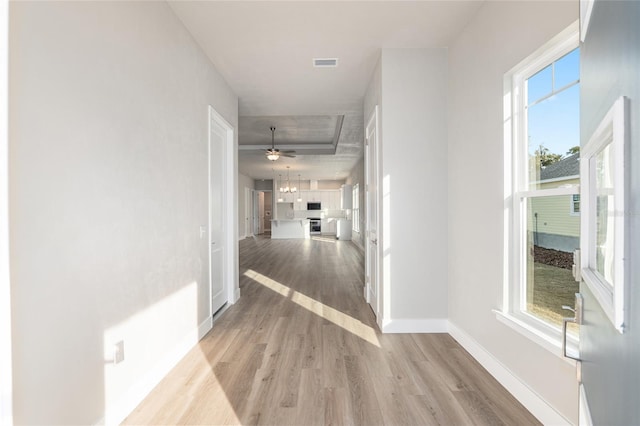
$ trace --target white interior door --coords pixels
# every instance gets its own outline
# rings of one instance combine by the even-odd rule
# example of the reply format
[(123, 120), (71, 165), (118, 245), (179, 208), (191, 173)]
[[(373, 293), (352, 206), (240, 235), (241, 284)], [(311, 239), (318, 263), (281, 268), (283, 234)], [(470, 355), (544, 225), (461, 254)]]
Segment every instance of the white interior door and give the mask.
[(378, 269), (379, 271), (378, 221), (378, 176), (379, 172), (378, 167), (378, 108), (377, 105), (367, 125), (366, 130), (365, 162), (366, 200), (366, 224), (365, 243), (366, 247), (365, 258), (365, 273), (366, 277), (365, 292), (365, 297), (379, 321), (381, 312), (380, 303), (379, 278)]
[(251, 221), (252, 215), (252, 191), (249, 187), (245, 187), (244, 204), (245, 208), (244, 217), (245, 227), (244, 234), (246, 238), (253, 235), (252, 225)]
[(262, 199), (262, 219), (264, 226), (264, 231), (270, 234), (271, 230), (271, 222), (273, 214), (272, 215), (273, 203), (273, 191), (264, 191)]
[(225, 186), (226, 175), (225, 171), (227, 147), (230, 130), (225, 121), (216, 114), (212, 112), (210, 119), (209, 154), (209, 222), (210, 272), (211, 310), (212, 316), (228, 302), (228, 293), (225, 283), (225, 249), (227, 236), (225, 222), (225, 201), (226, 197)]
[(258, 204), (258, 219), (260, 226), (260, 233), (262, 234), (264, 233), (266, 229), (265, 222), (265, 214), (264, 201), (265, 193), (263, 192), (259, 192), (257, 200)]

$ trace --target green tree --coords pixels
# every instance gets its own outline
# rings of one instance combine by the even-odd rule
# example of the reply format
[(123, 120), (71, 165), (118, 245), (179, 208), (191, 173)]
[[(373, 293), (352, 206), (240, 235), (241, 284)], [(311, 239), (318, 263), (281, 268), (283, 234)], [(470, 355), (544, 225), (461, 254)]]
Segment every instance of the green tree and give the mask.
[(580, 146), (574, 146), (569, 149), (566, 154), (569, 155), (571, 155), (576, 154), (580, 152)]
[(534, 152), (534, 156), (538, 160), (541, 167), (545, 167), (558, 161), (562, 159), (563, 155), (559, 154), (551, 153), (548, 148), (544, 147), (545, 146), (540, 145), (539, 149)]

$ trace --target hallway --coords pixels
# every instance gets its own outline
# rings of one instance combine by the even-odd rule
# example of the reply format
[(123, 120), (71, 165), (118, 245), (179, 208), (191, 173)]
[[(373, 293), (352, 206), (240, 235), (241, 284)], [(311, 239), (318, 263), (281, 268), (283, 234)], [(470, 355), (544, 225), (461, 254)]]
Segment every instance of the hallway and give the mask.
[(215, 322), (212, 330), (163, 380), (126, 420), (125, 424), (277, 424), (438, 425), (469, 424), (486, 425), (539, 423), (461, 347), (447, 334), (379, 334), (371, 309), (363, 300), (363, 255), (351, 242), (319, 237), (311, 240), (246, 239), (240, 242), (240, 282), (242, 297)]

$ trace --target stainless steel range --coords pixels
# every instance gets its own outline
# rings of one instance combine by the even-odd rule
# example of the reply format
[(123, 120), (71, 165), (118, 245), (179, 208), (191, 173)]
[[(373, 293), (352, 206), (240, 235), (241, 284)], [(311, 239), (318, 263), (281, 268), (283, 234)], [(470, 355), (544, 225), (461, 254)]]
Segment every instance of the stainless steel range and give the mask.
[(310, 234), (321, 234), (321, 218), (311, 217), (309, 217), (310, 223)]

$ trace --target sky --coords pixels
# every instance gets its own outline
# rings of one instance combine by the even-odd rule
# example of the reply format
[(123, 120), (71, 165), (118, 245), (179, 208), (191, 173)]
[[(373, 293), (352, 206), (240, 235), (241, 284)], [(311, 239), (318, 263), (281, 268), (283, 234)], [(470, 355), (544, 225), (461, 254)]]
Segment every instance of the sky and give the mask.
[(549, 149), (550, 153), (560, 154), (565, 156), (569, 148), (580, 145), (579, 128), (579, 83), (532, 106), (536, 101), (550, 94), (579, 79), (579, 48), (566, 55), (528, 79), (528, 123), (529, 145), (528, 151), (531, 155), (542, 145)]

